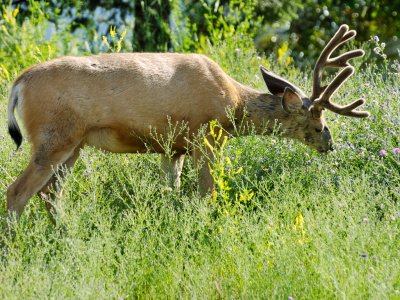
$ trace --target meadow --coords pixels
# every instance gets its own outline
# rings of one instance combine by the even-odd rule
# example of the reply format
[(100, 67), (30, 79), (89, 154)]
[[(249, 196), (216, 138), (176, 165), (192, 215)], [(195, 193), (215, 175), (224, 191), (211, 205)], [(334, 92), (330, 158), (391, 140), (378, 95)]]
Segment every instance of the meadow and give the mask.
[[(386, 59), (380, 66), (369, 63), (368, 56), (356, 62), (356, 74), (350, 78), (335, 96), (335, 101), (343, 104), (362, 97), (368, 100), (365, 107), (372, 115), (366, 119), (349, 118), (326, 112), (326, 118), (336, 142), (335, 150), (323, 156), (299, 143), (282, 138), (278, 135), (230, 137), (223, 149), (217, 150), (216, 156), (231, 158), (218, 160), (214, 167), (220, 180), (215, 197), (201, 197), (197, 191), (196, 170), (190, 160), (185, 161), (181, 191), (169, 191), (160, 178), (159, 156), (152, 154), (110, 154), (86, 147), (74, 169), (68, 173), (56, 198), (57, 216), (55, 226), (50, 222), (41, 199), (36, 196), (30, 202), (18, 223), (13, 223), (14, 233), (2, 230), (0, 234), (0, 299), (151, 299), (156, 298), (225, 299), (400, 299), (400, 106), (399, 75)], [(208, 47), (204, 52), (216, 61), (236, 80), (260, 90), (267, 91), (258, 69), (261, 63), (310, 93), (313, 61), (300, 71), (295, 62), (285, 60), (283, 55), (260, 56), (250, 44), (239, 46), (232, 40)], [(5, 204), (6, 189), (29, 162), (29, 144), (25, 141), (17, 152), (6, 128), (8, 89), (13, 76), (3, 78), (0, 91), (0, 203), (0, 228), (4, 228), (7, 222)], [(51, 54), (47, 54), (37, 60), (47, 60)], [(10, 67), (13, 63), (11, 53), (8, 61)], [(364, 44), (365, 51), (370, 51), (370, 45)]]

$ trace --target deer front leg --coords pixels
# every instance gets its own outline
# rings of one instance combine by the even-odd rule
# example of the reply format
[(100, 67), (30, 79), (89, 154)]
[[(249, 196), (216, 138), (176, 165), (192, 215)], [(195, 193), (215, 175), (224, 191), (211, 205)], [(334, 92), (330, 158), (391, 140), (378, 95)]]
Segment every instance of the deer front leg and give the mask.
[(171, 188), (179, 189), (181, 184), (180, 176), (181, 176), (184, 161), (185, 155), (177, 154), (172, 156), (171, 158), (166, 156), (167, 155), (162, 154), (161, 157), (161, 168), (162, 176), (165, 180), (166, 181), (168, 186)]
[(215, 187), (214, 186), (214, 181), (210, 172), (209, 165), (211, 161), (211, 155), (204, 155), (204, 153), (199, 149), (195, 149), (192, 155), (195, 167), (198, 169), (198, 181), (199, 185), (198, 189), (201, 196), (205, 196), (208, 194), (213, 192)]

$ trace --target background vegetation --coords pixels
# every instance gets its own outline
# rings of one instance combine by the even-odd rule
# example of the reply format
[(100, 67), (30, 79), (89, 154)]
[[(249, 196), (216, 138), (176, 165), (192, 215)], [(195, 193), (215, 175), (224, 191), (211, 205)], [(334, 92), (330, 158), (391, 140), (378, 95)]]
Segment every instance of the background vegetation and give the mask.
[[(400, 299), (400, 122), (399, 68), (396, 39), (399, 23), (395, 17), (396, 2), (354, 1), (350, 3), (322, 1), (84, 1), (60, 2), (8, 1), (1, 7), (0, 68), (0, 202), (5, 204), (5, 191), (26, 164), (29, 157), (29, 143), (24, 143), (21, 151), (16, 151), (6, 130), (6, 112), (9, 83), (21, 70), (33, 64), (63, 55), (86, 55), (92, 53), (116, 51), (195, 51), (205, 53), (216, 61), (236, 80), (262, 90), (266, 90), (257, 67), (262, 64), (310, 92), (312, 64), (323, 44), (341, 23), (347, 23), (360, 31), (356, 41), (368, 54), (356, 62), (357, 71), (336, 96), (335, 101), (345, 103), (362, 96), (368, 100), (366, 107), (372, 116), (365, 120), (346, 118), (327, 112), (327, 120), (337, 143), (335, 152), (322, 156), (300, 144), (276, 136), (262, 137), (253, 135), (221, 141), (215, 153), (217, 160), (213, 166), (217, 190), (215, 196), (202, 198), (197, 194), (196, 171), (189, 158), (184, 167), (183, 184), (180, 192), (166, 190), (160, 178), (157, 155), (116, 155), (85, 148), (76, 166), (61, 185), (63, 192), (57, 195), (57, 226), (50, 224), (41, 200), (33, 197), (16, 228), (14, 235), (2, 229), (0, 233), (0, 299), (84, 298), (262, 298), (299, 299), (303, 298)], [(0, 207), (0, 229), (7, 223), (5, 207)]]

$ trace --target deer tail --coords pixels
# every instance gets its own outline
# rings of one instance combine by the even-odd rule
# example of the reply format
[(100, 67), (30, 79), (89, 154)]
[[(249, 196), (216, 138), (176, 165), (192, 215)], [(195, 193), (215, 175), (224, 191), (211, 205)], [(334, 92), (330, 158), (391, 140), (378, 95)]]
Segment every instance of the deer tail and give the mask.
[(8, 131), (10, 135), (16, 144), (17, 145), (17, 149), (19, 148), (22, 142), (22, 136), (21, 131), (16, 119), (15, 114), (15, 108), (17, 107), (19, 98), (19, 90), (18, 85), (14, 84), (11, 90), (10, 97), (9, 95), (8, 112)]

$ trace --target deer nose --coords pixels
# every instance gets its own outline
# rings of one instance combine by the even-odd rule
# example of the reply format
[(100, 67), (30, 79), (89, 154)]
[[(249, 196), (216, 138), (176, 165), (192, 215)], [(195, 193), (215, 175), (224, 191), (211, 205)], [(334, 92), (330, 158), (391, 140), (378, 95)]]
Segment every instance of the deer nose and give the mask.
[(320, 153), (324, 153), (326, 154), (334, 150), (334, 148), (332, 144), (330, 144), (326, 147), (321, 147), (317, 149)]

